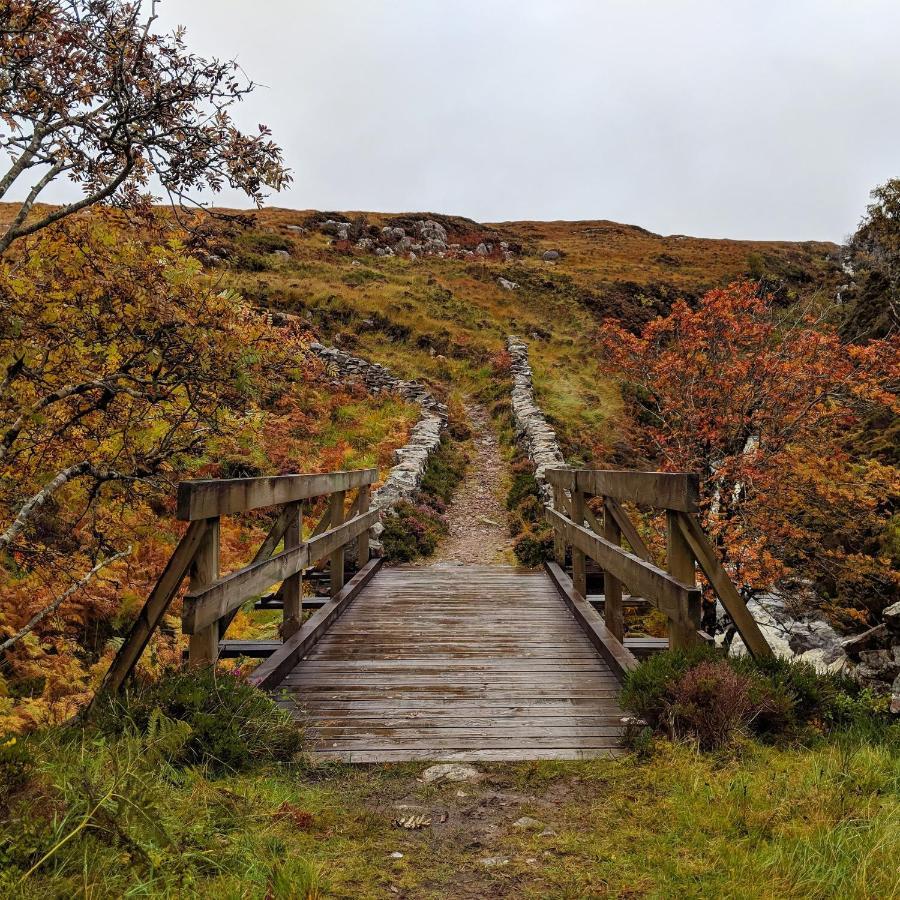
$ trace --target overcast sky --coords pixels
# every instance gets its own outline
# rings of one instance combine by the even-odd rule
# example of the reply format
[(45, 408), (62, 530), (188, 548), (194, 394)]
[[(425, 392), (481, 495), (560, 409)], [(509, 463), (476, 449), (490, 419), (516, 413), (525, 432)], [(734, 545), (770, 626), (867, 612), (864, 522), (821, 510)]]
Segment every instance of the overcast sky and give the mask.
[[(446, 212), (483, 220), (604, 218), (642, 225), (656, 232), (766, 239), (841, 239), (855, 228), (874, 185), (900, 173), (900, 0), (409, 0), (163, 0), (160, 14), (165, 27), (185, 24), (190, 46), (205, 55), (234, 56), (261, 86), (237, 114), (243, 125), (270, 124), (294, 173), (294, 185), (269, 204), (300, 208)], [(246, 206), (233, 194), (226, 201)]]

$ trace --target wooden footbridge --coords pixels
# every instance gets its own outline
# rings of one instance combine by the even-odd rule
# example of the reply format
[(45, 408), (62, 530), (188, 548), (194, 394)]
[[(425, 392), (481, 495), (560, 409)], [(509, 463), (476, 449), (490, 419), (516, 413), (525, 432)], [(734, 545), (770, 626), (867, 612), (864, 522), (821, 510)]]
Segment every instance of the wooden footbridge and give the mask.
[[(695, 578), (698, 565), (753, 654), (769, 654), (769, 649), (699, 525), (697, 478), (684, 474), (558, 469), (547, 472), (555, 497), (545, 513), (555, 532), (554, 560), (542, 572), (499, 566), (382, 566), (382, 559), (369, 557), (369, 532), (381, 513), (368, 507), (377, 470), (186, 482), (179, 486), (177, 515), (190, 524), (105, 678), (101, 691), (119, 691), (185, 579), (190, 579), (181, 614), (191, 666), (211, 666), (222, 652), (266, 657), (250, 678), (306, 723), (315, 754), (349, 761), (574, 759), (616, 754), (625, 724), (618, 699), (621, 678), (637, 664), (624, 628), (624, 608), (646, 602), (668, 617), (668, 644), (677, 648), (710, 639), (700, 629), (701, 594)], [(273, 507), (269, 534), (249, 565), (223, 576), (219, 568), (220, 517)], [(284, 610), (280, 642), (228, 642), (225, 631), (236, 612), (246, 603)], [(622, 504), (666, 510), (666, 565), (659, 566)], [(330, 594), (324, 602), (303, 597), (303, 576), (328, 561)], [(604, 591), (599, 603), (587, 599), (588, 561), (602, 568)], [(325, 510), (304, 538), (304, 512)], [(262, 596), (278, 584), (276, 595)]]

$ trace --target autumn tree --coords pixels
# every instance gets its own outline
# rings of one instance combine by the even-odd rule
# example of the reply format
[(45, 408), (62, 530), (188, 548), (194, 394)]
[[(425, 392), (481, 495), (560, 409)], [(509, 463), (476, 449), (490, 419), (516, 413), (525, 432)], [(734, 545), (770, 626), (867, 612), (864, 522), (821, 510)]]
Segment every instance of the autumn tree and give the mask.
[(898, 413), (896, 390), (900, 368), (896, 343), (873, 340), (863, 346), (843, 343), (834, 329), (800, 306), (778, 311), (755, 283), (741, 283), (707, 293), (695, 310), (679, 300), (669, 315), (649, 323), (638, 337), (612, 322), (599, 330), (601, 353), (624, 387), (631, 440), (649, 459), (666, 469), (697, 472), (702, 480), (705, 526), (715, 535), (732, 575), (747, 594), (767, 589), (778, 579), (791, 574), (811, 581), (839, 607), (860, 610), (864, 616), (877, 614), (897, 589), (898, 579), (887, 550), (889, 525), (900, 486), (897, 470), (874, 459), (859, 457), (848, 438), (875, 407)]
[[(0, 235), (0, 255), (16, 240), (102, 201), (132, 207), (144, 201), (155, 179), (169, 198), (179, 204), (188, 201), (193, 190), (219, 191), (226, 186), (242, 190), (259, 204), (266, 186), (278, 189), (288, 181), (280, 150), (262, 125), (256, 134), (243, 133), (234, 123), (229, 110), (255, 88), (233, 61), (207, 60), (187, 50), (182, 30), (166, 36), (154, 31), (158, 2), (107, 0), (4, 0), (0, 5), (0, 147), (9, 159), (9, 167), (0, 177), (0, 202), (17, 193), (25, 197)], [(55, 208), (34, 208), (46, 188), (57, 178), (67, 178), (82, 190), (82, 198)]]
[(900, 324), (900, 179), (892, 179), (872, 190), (872, 201), (857, 229), (844, 248), (844, 262), (852, 281), (844, 291), (844, 298), (850, 308), (844, 315), (844, 334), (851, 339), (858, 340), (897, 334)]

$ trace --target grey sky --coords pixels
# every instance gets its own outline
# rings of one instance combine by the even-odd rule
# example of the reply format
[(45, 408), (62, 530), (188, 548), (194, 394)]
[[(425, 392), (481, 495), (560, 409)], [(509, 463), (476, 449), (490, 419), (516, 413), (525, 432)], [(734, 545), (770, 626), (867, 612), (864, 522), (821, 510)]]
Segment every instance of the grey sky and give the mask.
[(269, 203), (300, 208), (433, 211), (468, 215), (480, 220), (605, 218), (633, 223), (661, 232), (744, 238), (840, 239), (854, 229), (874, 185), (900, 172), (900, 0), (463, 0), (164, 0), (162, 22), (187, 25), (189, 45), (207, 55), (234, 56), (263, 87), (246, 102), (238, 117), (244, 125), (270, 124), (296, 176), (293, 187)]

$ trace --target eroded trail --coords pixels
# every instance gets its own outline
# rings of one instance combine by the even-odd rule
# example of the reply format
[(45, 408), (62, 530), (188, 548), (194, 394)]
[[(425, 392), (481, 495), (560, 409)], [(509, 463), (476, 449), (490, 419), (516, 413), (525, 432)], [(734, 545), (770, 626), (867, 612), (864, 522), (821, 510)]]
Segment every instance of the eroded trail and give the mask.
[(467, 409), (473, 434), (473, 446), (474, 454), (463, 482), (459, 486), (447, 511), (450, 531), (426, 564), (514, 564), (506, 509), (502, 499), (505, 482), (505, 466), (486, 411), (482, 407), (472, 406)]

